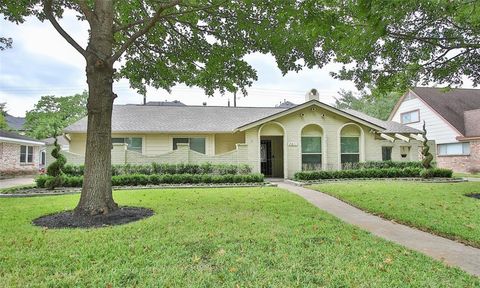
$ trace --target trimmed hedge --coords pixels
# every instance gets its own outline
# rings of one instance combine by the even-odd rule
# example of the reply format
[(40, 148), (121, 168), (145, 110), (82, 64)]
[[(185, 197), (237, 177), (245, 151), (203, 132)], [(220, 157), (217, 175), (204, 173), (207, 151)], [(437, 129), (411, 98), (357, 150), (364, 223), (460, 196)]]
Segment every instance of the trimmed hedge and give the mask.
[(426, 170), (421, 168), (413, 167), (408, 167), (406, 168), (381, 168), (359, 169), (348, 170), (328, 171), (304, 171), (295, 173), (294, 178), (297, 180), (307, 181), (311, 180), (334, 179), (370, 178), (417, 178), (422, 177), (426, 178), (439, 177), (449, 178), (452, 177), (452, 171), (448, 169), (434, 168)]
[[(112, 165), (112, 176), (138, 174), (148, 175), (161, 174), (213, 174), (217, 175), (238, 174), (245, 175), (251, 173), (251, 167), (245, 164), (240, 165), (226, 164), (213, 164), (209, 163), (199, 164), (169, 164), (151, 163), (153, 164), (137, 165), (133, 164), (117, 165)], [(84, 165), (66, 165), (62, 171), (67, 175), (72, 176), (83, 176), (84, 172)]]
[(367, 162), (352, 163), (348, 163), (344, 164), (346, 170), (361, 169), (380, 168), (378, 169), (389, 168), (423, 168), (422, 163), (421, 161), (365, 161)]
[[(264, 174), (256, 173), (254, 174), (226, 174), (222, 175), (204, 174), (154, 174), (150, 175), (140, 174), (122, 175), (112, 176), (112, 186), (134, 186), (149, 185), (172, 184), (212, 184), (235, 183), (260, 183), (264, 181)], [(71, 176), (63, 175), (62, 179), (65, 187), (82, 187), (83, 180), (83, 176)], [(46, 175), (41, 175), (35, 179), (38, 188), (45, 188), (48, 183), (53, 177)]]

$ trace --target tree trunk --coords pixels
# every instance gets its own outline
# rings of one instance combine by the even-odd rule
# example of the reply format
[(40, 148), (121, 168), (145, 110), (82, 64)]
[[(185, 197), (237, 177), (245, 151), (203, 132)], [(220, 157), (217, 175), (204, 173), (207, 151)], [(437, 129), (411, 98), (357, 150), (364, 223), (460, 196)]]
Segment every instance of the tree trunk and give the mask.
[(111, 123), (113, 103), (115, 96), (112, 90), (114, 68), (108, 57), (112, 56), (113, 46), (113, 9), (111, 0), (97, 1), (96, 8), (97, 20), (90, 24), (90, 39), (87, 47), (86, 66), (86, 71), (89, 94), (87, 107), (88, 119), (83, 186), (80, 200), (75, 210), (76, 215), (89, 216), (108, 213), (119, 208), (112, 198), (111, 171)]

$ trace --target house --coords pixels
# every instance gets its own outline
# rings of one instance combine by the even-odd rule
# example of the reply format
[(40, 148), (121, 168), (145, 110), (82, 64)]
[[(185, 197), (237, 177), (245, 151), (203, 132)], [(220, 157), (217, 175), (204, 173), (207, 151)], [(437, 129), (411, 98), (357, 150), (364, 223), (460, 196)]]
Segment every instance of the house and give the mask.
[(3, 176), (7, 175), (28, 174), (32, 174), (37, 173), (43, 163), (45, 163), (45, 155), (40, 152), (44, 148), (44, 143), (35, 139), (12, 132), (4, 131), (0, 130), (0, 174)]
[[(267, 176), (291, 178), (295, 172), (305, 169), (340, 169), (351, 163), (373, 160), (388, 160), (405, 161), (420, 160), (419, 149), (421, 145), (421, 131), (401, 124), (389, 121), (382, 121), (358, 112), (349, 110), (343, 111), (319, 101), (318, 94), (309, 93), (305, 103), (290, 108), (270, 107), (175, 106), (114, 105), (112, 120), (112, 163), (117, 164), (129, 163), (136, 164), (157, 162), (170, 163), (216, 163), (249, 164), (255, 172), (261, 172)], [(64, 153), (69, 163), (83, 163), (86, 143), (87, 118), (83, 118), (65, 129), (66, 136), (70, 139), (70, 151)]]
[(480, 172), (480, 89), (453, 89), (446, 91), (440, 88), (417, 87), (410, 90), (401, 97), (391, 113), (389, 120), (398, 122), (413, 128), (421, 129), (424, 121), (426, 122), (427, 138), (435, 141), (437, 146), (437, 154), (436, 161), (438, 166), (452, 169), (458, 172)]

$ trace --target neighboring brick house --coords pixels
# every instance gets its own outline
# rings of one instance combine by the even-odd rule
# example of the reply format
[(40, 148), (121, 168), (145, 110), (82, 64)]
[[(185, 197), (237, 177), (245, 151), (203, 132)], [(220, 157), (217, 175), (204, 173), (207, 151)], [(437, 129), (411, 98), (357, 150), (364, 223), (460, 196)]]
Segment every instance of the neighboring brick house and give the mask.
[(43, 160), (44, 162), (44, 157), (41, 151), (44, 147), (44, 143), (38, 140), (18, 134), (14, 132), (0, 131), (0, 176), (4, 177), (7, 176), (12, 176), (24, 174), (32, 174), (37, 173)]
[(398, 102), (390, 115), (389, 120), (401, 123), (417, 129), (421, 129), (424, 121), (426, 122), (427, 138), (436, 142), (437, 146), (437, 151), (436, 160), (439, 167), (450, 168), (458, 172), (480, 172), (480, 89), (453, 89), (445, 91), (440, 88), (417, 87), (408, 91)]

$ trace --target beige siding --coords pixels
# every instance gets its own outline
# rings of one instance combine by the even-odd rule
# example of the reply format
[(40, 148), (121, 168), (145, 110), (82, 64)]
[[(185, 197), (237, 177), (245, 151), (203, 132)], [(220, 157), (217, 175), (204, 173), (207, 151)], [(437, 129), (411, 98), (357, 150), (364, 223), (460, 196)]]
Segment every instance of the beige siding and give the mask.
[(71, 152), (77, 154), (84, 155), (85, 153), (86, 139), (86, 134), (69, 134), (70, 139), (71, 139), (69, 148), (69, 152)]
[(222, 154), (236, 149), (236, 144), (246, 143), (245, 142), (245, 133), (243, 132), (239, 132), (237, 133), (219, 134), (215, 134), (215, 155)]

